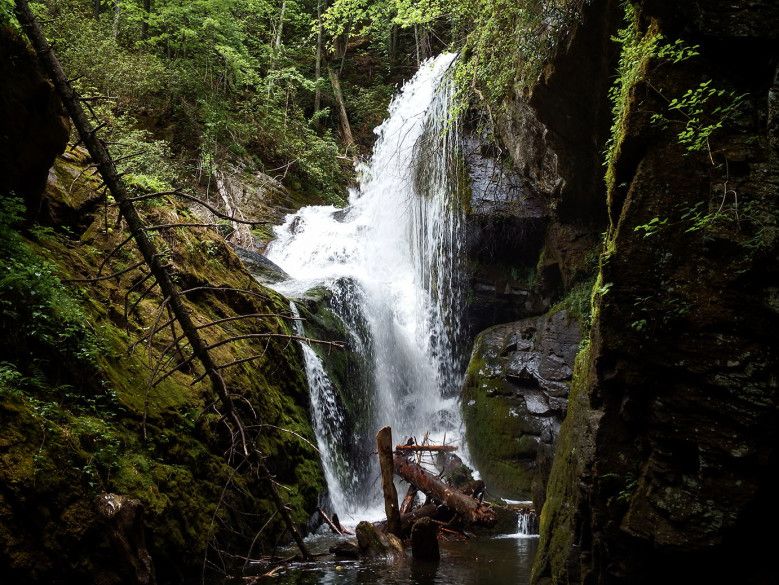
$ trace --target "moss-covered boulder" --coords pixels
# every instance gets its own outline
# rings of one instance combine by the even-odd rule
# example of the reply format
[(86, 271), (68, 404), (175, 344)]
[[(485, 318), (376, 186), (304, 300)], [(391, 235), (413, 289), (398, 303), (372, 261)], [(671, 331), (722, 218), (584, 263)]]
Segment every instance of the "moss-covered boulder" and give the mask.
[(568, 387), (580, 334), (579, 324), (565, 309), (551, 314), (494, 327), (483, 332), (477, 337), (463, 389), (462, 403), (469, 451), (489, 490), (493, 494), (514, 499), (533, 499), (539, 509), (544, 500), (544, 491), (559, 426), (566, 412)]

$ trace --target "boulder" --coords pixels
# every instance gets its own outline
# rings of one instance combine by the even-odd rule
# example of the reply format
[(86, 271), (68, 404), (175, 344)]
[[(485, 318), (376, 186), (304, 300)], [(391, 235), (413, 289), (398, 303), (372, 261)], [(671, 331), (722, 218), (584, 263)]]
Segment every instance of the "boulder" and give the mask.
[(360, 548), (356, 542), (352, 540), (345, 540), (329, 548), (329, 552), (336, 556), (336, 557), (354, 559), (359, 558), (361, 552)]
[(394, 556), (403, 554), (403, 546), (400, 540), (394, 535), (382, 532), (370, 522), (362, 521), (356, 526), (356, 534), (358, 546), (361, 553), (365, 556), (373, 557), (382, 556)]
[(463, 389), (463, 407), (469, 451), (489, 490), (493, 494), (514, 499), (533, 499), (538, 510), (542, 505), (555, 441), (567, 409), (568, 386), (580, 337), (579, 323), (565, 309), (554, 313), (497, 326), (482, 332), (477, 338)]

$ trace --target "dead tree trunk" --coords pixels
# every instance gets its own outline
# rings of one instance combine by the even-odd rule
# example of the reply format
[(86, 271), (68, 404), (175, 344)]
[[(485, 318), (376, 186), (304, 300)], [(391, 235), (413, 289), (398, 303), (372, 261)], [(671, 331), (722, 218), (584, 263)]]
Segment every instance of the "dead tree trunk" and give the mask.
[(414, 485), (410, 484), (409, 485), (406, 495), (403, 500), (400, 509), (401, 518), (404, 515), (410, 513), (413, 507), (416, 497), (418, 490)]
[(332, 532), (338, 535), (342, 535), (342, 530), (338, 528), (338, 527), (327, 515), (321, 507), (317, 509), (321, 519), (328, 525)]
[(393, 480), (394, 472), (393, 465), (392, 442), (391, 427), (384, 427), (377, 434), (377, 444), (382, 480), (382, 484), (384, 496), (385, 510), (387, 518), (387, 532), (399, 536), (401, 532), (401, 526), (397, 492)]
[(222, 413), (233, 435), (239, 437), (239, 446), (245, 458), (256, 460), (258, 468), (265, 474), (272, 498), (277, 508), (305, 559), (311, 558), (300, 533), (292, 520), (273, 480), (264, 464), (262, 456), (247, 439), (244, 426), (218, 368), (183, 302), (183, 296), (166, 268), (163, 258), (150, 238), (143, 222), (105, 144), (97, 136), (96, 128), (92, 128), (78, 96), (71, 86), (53, 49), (46, 39), (26, 0), (15, 0), (16, 14), (42, 65), (49, 75), (79, 134), (81, 140), (89, 152), (106, 186), (113, 196), (139, 250), (190, 345), (194, 356), (202, 365), (223, 409)]
[(426, 472), (422, 467), (411, 461), (405, 456), (397, 453), (394, 458), (395, 473), (432, 498), (442, 503), (459, 514), (467, 523), (488, 526), (494, 525), (496, 519), (495, 513), (490, 506), (464, 494), (455, 488)]
[(347, 149), (354, 144), (354, 140), (350, 125), (346, 108), (338, 76), (334, 70), (328, 64), (328, 72), (334, 96), (338, 107), (339, 117), (343, 139)]

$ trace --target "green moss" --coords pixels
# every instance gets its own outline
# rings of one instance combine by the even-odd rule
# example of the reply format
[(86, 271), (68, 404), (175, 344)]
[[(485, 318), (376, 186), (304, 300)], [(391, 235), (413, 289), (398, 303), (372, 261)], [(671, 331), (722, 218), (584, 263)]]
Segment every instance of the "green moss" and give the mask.
[(462, 396), (463, 411), (468, 447), (473, 463), (477, 467), (492, 493), (510, 498), (530, 498), (532, 477), (530, 469), (536, 456), (537, 438), (529, 433), (518, 411), (524, 407), (524, 402), (511, 397), (511, 389), (505, 388), (503, 378), (491, 375), (483, 356), (487, 350), (484, 336), (490, 334), (489, 329), (477, 339), (467, 373)]
[(614, 38), (621, 48), (617, 77), (609, 93), (612, 104), (612, 126), (605, 156), (606, 174), (606, 181), (609, 198), (616, 185), (616, 177), (615, 164), (619, 156), (625, 136), (633, 89), (645, 74), (648, 63), (655, 54), (661, 37), (654, 24), (645, 33), (641, 34), (634, 6), (629, 2), (625, 2), (625, 25)]
[[(111, 491), (139, 499), (145, 506), (151, 551), (162, 580), (172, 568), (186, 574), (198, 572), (208, 543), (219, 542), (221, 547), (245, 551), (261, 525), (270, 519), (265, 538), (274, 540), (284, 531), (261, 480), (232, 470), (225, 460), (225, 434), (218, 415), (209, 408), (212, 398), (208, 384), (191, 385), (194, 371), (181, 368), (152, 389), (149, 384), (158, 353), (172, 342), (168, 328), (153, 340), (151, 356), (145, 344), (131, 350), (132, 343), (155, 324), (161, 299), (156, 290), (142, 300), (137, 292), (129, 295), (130, 304), (139, 301), (125, 322), (124, 294), (139, 279), (136, 273), (88, 284), (67, 284), (65, 280), (94, 274), (106, 253), (126, 236), (120, 229), (103, 232), (103, 217), (95, 219), (79, 241), (51, 231), (21, 232), (10, 211), (0, 229), (0, 245), (7, 260), (0, 271), (0, 351), (4, 361), (0, 365), (0, 510), (0, 561), (26, 577), (64, 570), (92, 576), (106, 546), (105, 533), (98, 528), (91, 501), (98, 492)], [(213, 350), (213, 358), (222, 365), (252, 355), (262, 356), (244, 366), (223, 370), (228, 387), (245, 397), (259, 415), (259, 446), (267, 456), (267, 465), (280, 483), (295, 520), (302, 525), (316, 505), (324, 484), (307, 408), (308, 391), (298, 346), (285, 339), (269, 339), (230, 343)], [(231, 335), (261, 331), (291, 335), (288, 304), (281, 296), (256, 284), (223, 241), (208, 230), (154, 236), (158, 244), (167, 247), (176, 277), (183, 286), (247, 288), (251, 295), (208, 290), (188, 298), (187, 305), (196, 324), (251, 311), (277, 315), (202, 329), (207, 344)], [(184, 208), (152, 207), (144, 211), (153, 223), (168, 223), (186, 215)], [(140, 257), (129, 245), (109, 261), (105, 274), (133, 264)], [(75, 507), (83, 511), (75, 522), (75, 511), (66, 522), (60, 514)], [(272, 542), (260, 539), (256, 548)], [(113, 215), (107, 225), (118, 225)]]
[(540, 517), (540, 539), (538, 552), (533, 565), (532, 581), (536, 583), (541, 576), (552, 576), (552, 583), (567, 583), (568, 556), (574, 543), (574, 516), (576, 509), (576, 492), (588, 439), (585, 435), (588, 428), (586, 417), (588, 412), (588, 389), (590, 365), (590, 347), (588, 339), (582, 346), (576, 358), (569, 397), (567, 415), (562, 424), (555, 450), (556, 454), (547, 486), (546, 498)]

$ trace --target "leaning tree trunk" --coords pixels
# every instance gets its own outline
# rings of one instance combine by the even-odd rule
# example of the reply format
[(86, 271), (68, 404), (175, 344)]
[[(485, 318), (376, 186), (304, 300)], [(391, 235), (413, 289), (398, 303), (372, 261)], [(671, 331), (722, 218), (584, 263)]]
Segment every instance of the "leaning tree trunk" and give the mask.
[(79, 134), (81, 140), (89, 152), (106, 186), (116, 201), (121, 215), (126, 221), (139, 250), (190, 345), (194, 356), (201, 363), (223, 409), (223, 415), (240, 439), (240, 447), (246, 459), (255, 459), (258, 468), (266, 475), (271, 495), (278, 511), (290, 531), (304, 558), (309, 559), (310, 555), (265, 465), (263, 456), (247, 440), (244, 426), (217, 366), (183, 302), (181, 292), (163, 263), (163, 255), (157, 251), (147, 232), (147, 227), (141, 218), (105, 144), (97, 136), (97, 128), (92, 128), (78, 96), (72, 88), (52, 47), (46, 39), (26, 0), (15, 0), (16, 14), (44, 68), (48, 73)]

